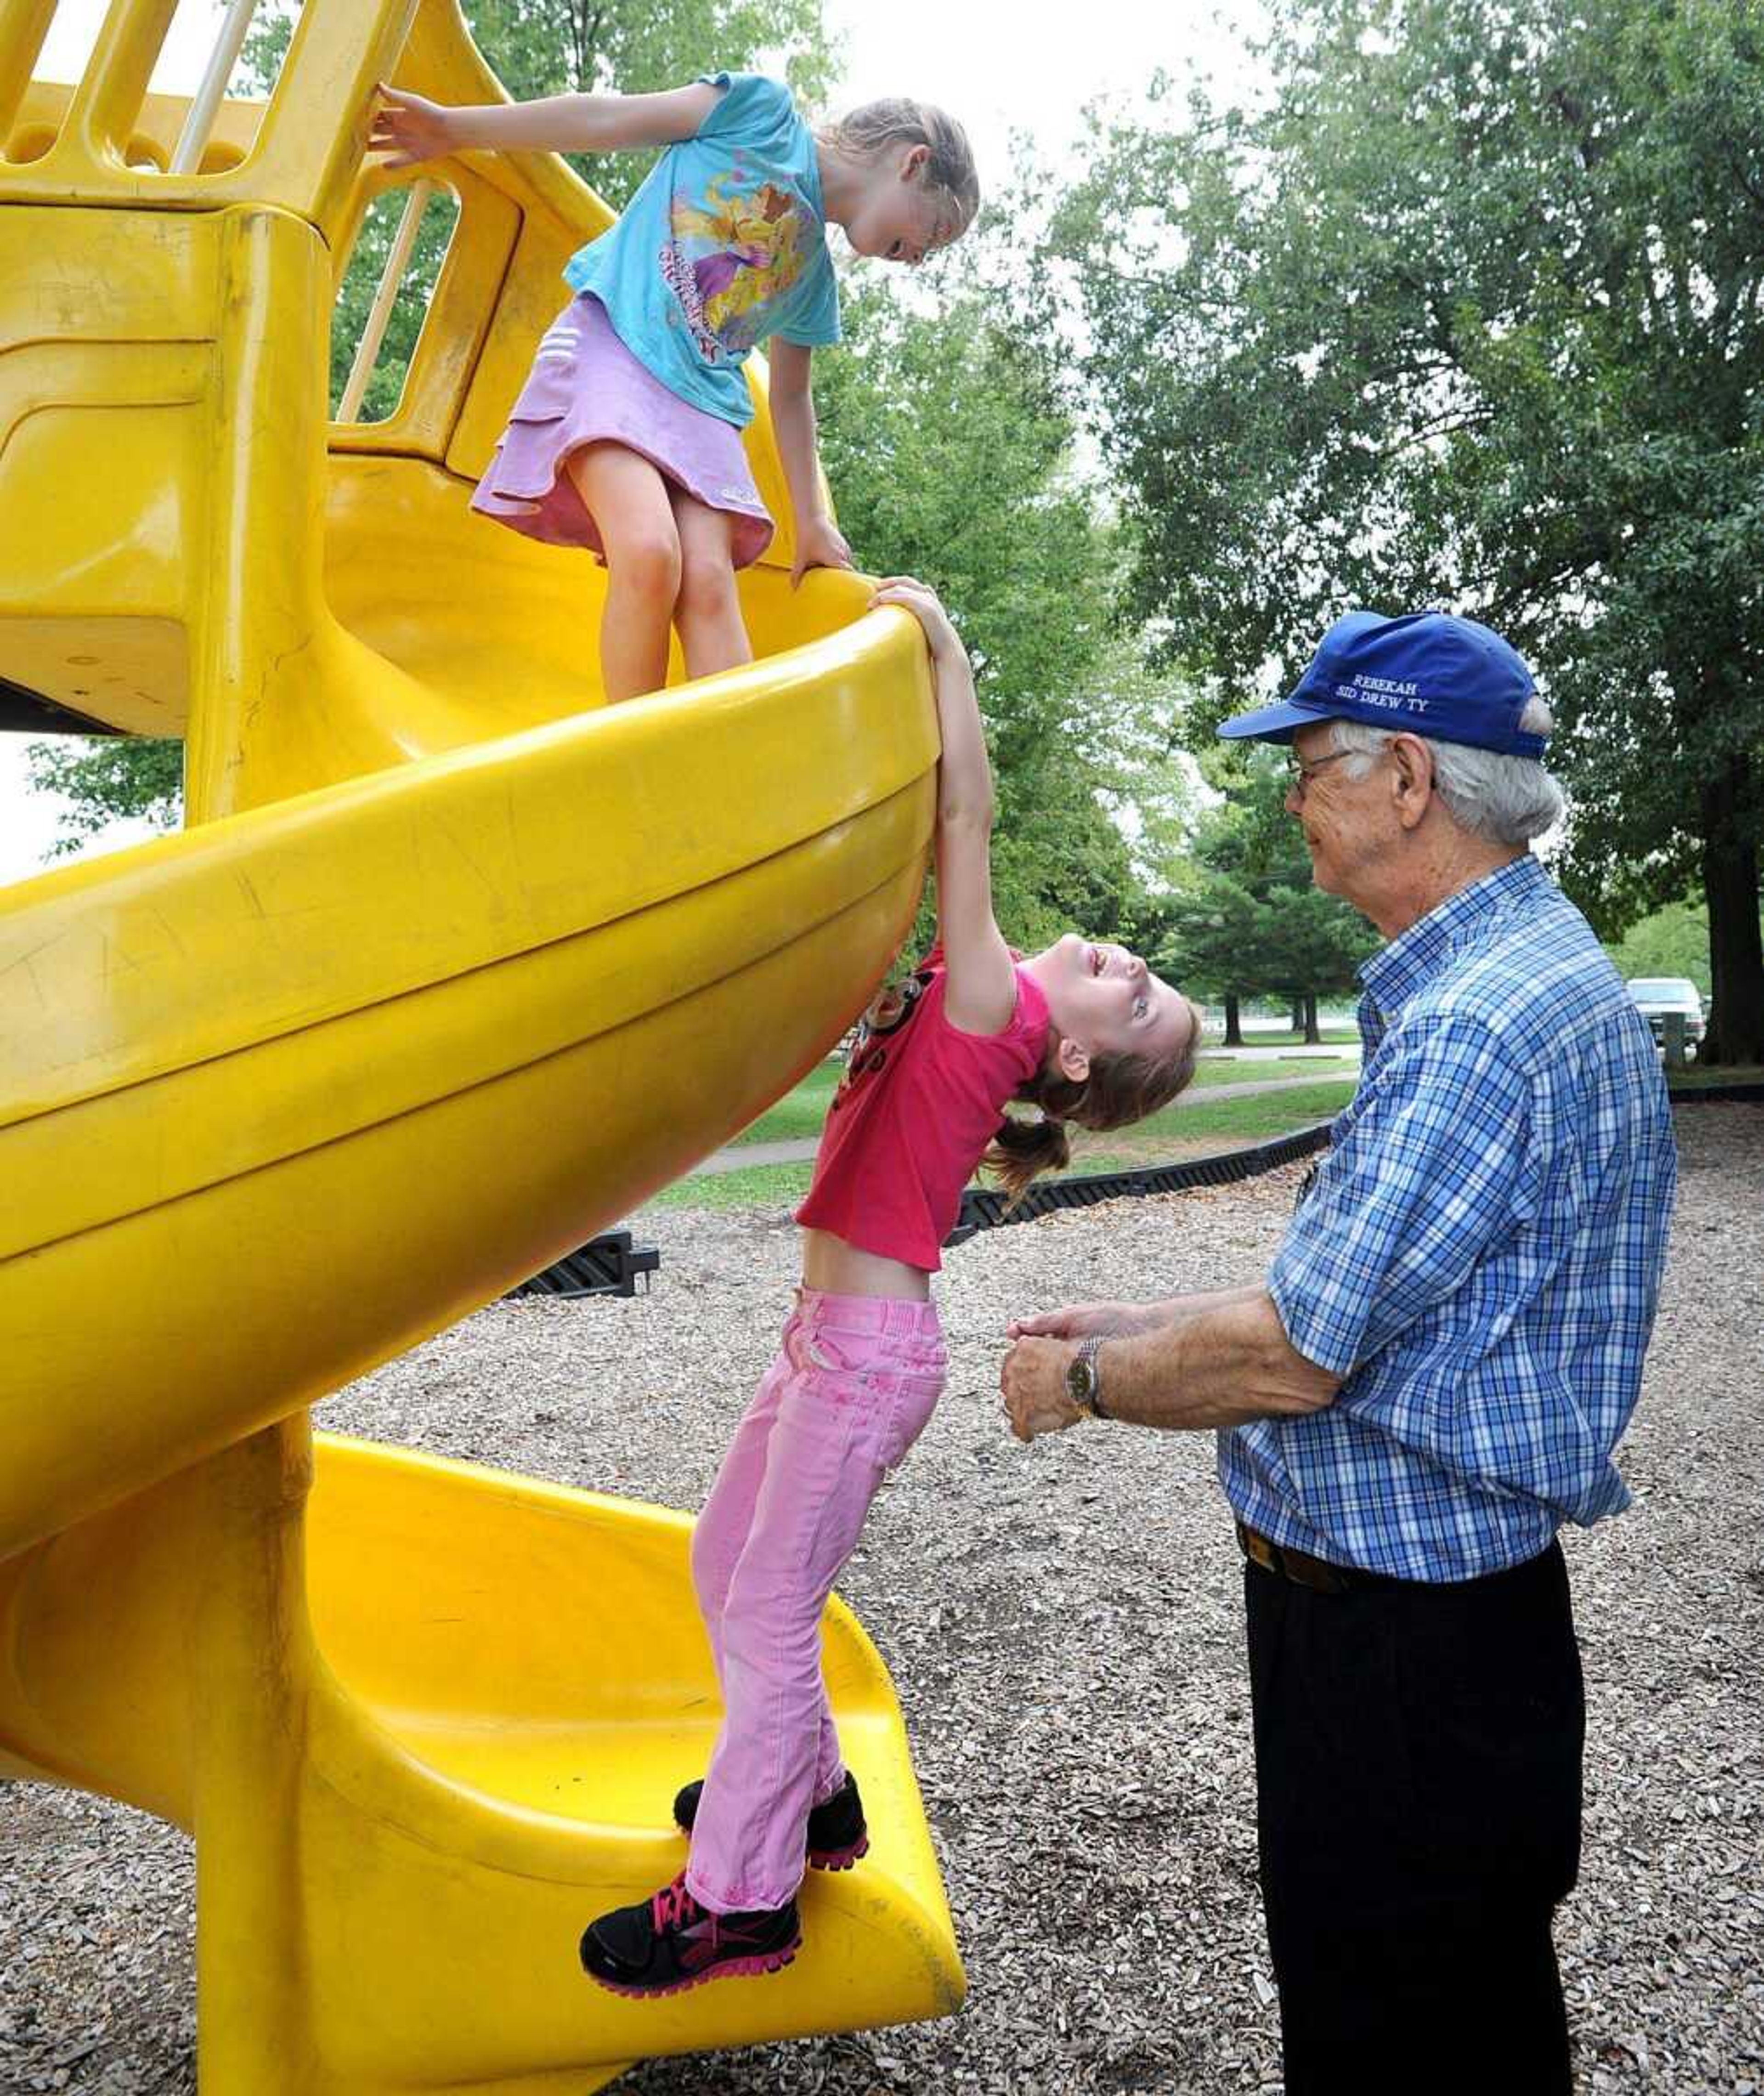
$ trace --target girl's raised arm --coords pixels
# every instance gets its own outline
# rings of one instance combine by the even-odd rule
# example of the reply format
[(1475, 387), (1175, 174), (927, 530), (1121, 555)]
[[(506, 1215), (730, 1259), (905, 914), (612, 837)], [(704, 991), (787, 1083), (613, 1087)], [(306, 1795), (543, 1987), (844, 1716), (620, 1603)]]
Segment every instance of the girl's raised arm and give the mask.
[(643, 95), (565, 94), (526, 103), (475, 106), (446, 106), (382, 83), (370, 130), (368, 150), (387, 155), (384, 165), (395, 169), (463, 150), (582, 151), (617, 151), (674, 142), (696, 135), (723, 91), (709, 82)]
[(1011, 954), (993, 917), (989, 854), (993, 812), (993, 784), (983, 727), (967, 657), (940, 602), (931, 589), (908, 578), (892, 578), (880, 585), (872, 602), (900, 605), (918, 618), (930, 648), (941, 743), (935, 845), (940, 934), (946, 965), (945, 1011), (951, 1024), (967, 1033), (992, 1035), (1008, 1026), (1015, 1007), (1016, 985)]

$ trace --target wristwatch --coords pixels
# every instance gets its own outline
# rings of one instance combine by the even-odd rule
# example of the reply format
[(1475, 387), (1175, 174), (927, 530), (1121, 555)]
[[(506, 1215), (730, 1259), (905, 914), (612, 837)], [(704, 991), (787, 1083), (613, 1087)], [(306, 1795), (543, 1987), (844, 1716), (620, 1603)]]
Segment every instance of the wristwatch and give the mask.
[(1066, 1371), (1067, 1395), (1083, 1414), (1094, 1418), (1106, 1418), (1101, 1400), (1098, 1354), (1104, 1340), (1102, 1335), (1091, 1335), (1081, 1341), (1076, 1354)]

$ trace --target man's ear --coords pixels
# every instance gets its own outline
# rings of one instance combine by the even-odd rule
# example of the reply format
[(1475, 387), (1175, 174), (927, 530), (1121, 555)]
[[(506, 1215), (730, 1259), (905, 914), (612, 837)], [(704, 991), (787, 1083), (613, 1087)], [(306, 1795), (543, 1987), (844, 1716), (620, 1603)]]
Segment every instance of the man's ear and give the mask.
[(931, 146), (921, 142), (913, 145), (902, 158), (900, 165), (900, 177), (902, 181), (917, 183), (923, 179), (923, 171), (931, 158)]
[(1072, 1082), (1081, 1084), (1087, 1081), (1090, 1066), (1089, 1050), (1070, 1036), (1061, 1037), (1056, 1053), (1056, 1063), (1062, 1076)]
[(1413, 829), (1421, 821), (1435, 791), (1431, 753), (1419, 737), (1399, 732), (1391, 743), (1393, 801), (1400, 823), (1406, 829)]

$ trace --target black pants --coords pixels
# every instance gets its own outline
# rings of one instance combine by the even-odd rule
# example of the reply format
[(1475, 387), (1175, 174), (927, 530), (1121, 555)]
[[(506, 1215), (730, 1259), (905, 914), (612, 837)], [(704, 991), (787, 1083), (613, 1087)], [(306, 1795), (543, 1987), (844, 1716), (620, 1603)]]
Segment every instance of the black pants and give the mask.
[(1263, 1892), (1281, 2011), (1288, 2096), (1565, 2096), (1571, 2087), (1565, 2008), (1551, 1936), (1552, 1908), (1574, 1884), (1579, 1852), (1584, 1704), (1565, 1565), (1555, 1545), (1524, 1565), (1449, 1587), (1382, 1581), (1336, 1595), (1312, 1591), (1251, 1564), (1245, 1570)]

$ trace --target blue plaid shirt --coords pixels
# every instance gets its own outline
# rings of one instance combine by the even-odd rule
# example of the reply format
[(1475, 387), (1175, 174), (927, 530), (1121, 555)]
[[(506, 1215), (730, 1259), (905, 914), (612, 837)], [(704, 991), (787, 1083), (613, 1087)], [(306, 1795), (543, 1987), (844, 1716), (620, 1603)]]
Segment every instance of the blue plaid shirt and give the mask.
[(1676, 1170), (1669, 1103), (1649, 1031), (1587, 923), (1529, 854), (1454, 893), (1362, 967), (1363, 1076), (1270, 1269), (1269, 1289), (1293, 1347), (1345, 1381), (1330, 1407), (1303, 1417), (1257, 1421), (1220, 1435), (1220, 1481), (1239, 1517), (1268, 1537), (1336, 1562), (1425, 1582), (1463, 1580), (1525, 1561), (1545, 1548), (1564, 1519), (1587, 1526), (1629, 1504), (1612, 1455), (1635, 1405), (1661, 1276)]

